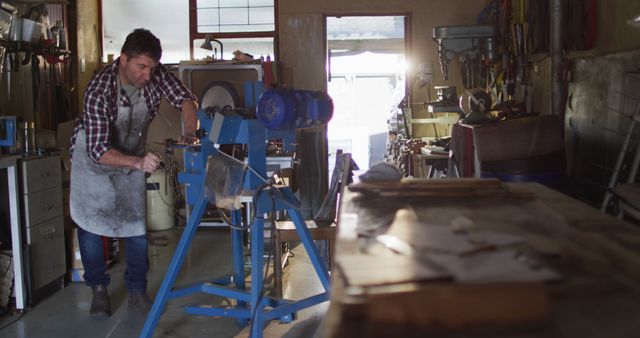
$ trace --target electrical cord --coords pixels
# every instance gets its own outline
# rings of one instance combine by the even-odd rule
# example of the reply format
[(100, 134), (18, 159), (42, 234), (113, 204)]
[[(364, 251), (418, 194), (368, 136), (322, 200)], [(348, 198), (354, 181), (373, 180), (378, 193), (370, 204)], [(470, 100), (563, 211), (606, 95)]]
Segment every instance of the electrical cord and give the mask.
[[(226, 215), (225, 210), (226, 209), (221, 208), (217, 208), (220, 215), (226, 225), (233, 229), (243, 231), (247, 231), (249, 228), (251, 223), (246, 223), (249, 225), (245, 226), (244, 226), (233, 223), (231, 219)], [(252, 220), (256, 218), (252, 214)]]
[(253, 168), (243, 161), (236, 158), (221, 151), (218, 151), (218, 153), (223, 155), (241, 164), (247, 168), (251, 171), (261, 180), (265, 183), (269, 183), (269, 180), (265, 178)]
[(0, 331), (1, 331), (17, 322), (18, 321), (25, 315), (25, 312), (24, 312), (20, 314), (20, 316), (9, 323), (1, 327), (0, 326)]
[[(292, 204), (285, 200), (284, 197), (280, 191), (280, 190), (273, 186), (273, 182), (266, 182), (266, 183), (257, 188), (254, 192), (254, 202), (252, 206), (252, 216), (251, 220), (247, 222), (247, 226), (239, 226), (233, 223), (220, 207), (218, 208), (222, 218), (231, 228), (243, 231), (247, 231), (252, 227), (257, 217), (257, 207), (256, 207), (258, 199), (263, 192), (270, 192), (271, 208), (271, 226), (274, 227), (275, 221), (275, 197), (273, 193), (275, 191), (288, 206)], [(253, 308), (250, 319), (250, 332), (252, 332), (253, 326), (257, 314), (257, 310), (265, 295), (264, 284), (259, 297)], [(271, 248), (267, 257), (266, 266), (262, 280), (265, 281), (268, 275), (271, 262), (273, 258), (273, 236), (269, 236), (269, 245)], [(275, 261), (271, 264), (276, 264)]]
[[(277, 194), (283, 204), (293, 209), (300, 209), (300, 205), (295, 205), (289, 202), (282, 193), (281, 190), (275, 187), (273, 179), (265, 179), (258, 175), (256, 175), (265, 182), (264, 184), (255, 189), (253, 196), (252, 210), (251, 217), (247, 222), (247, 226), (243, 226), (232, 222), (228, 216), (219, 208), (219, 212), (224, 222), (229, 226), (234, 229), (245, 231), (249, 229), (253, 223), (257, 214), (257, 202), (260, 196), (260, 194), (266, 191)], [(244, 167), (256, 172), (251, 167), (240, 161), (224, 153), (220, 152), (226, 156), (246, 166)], [(271, 195), (272, 200), (273, 202), (273, 195)]]
[[(175, 215), (175, 211), (176, 203), (174, 198), (174, 202), (167, 201), (162, 195), (158, 189), (156, 192), (161, 201), (168, 207), (170, 207), (170, 210), (173, 208)], [(150, 176), (149, 179), (152, 183), (156, 184), (160, 184), (160, 182), (156, 180), (153, 176)], [(166, 174), (167, 175), (169, 175), (170, 170), (167, 169)], [(169, 212), (169, 216), (175, 216), (170, 213)], [(173, 184), (171, 181), (172, 187), (171, 187), (173, 190)]]

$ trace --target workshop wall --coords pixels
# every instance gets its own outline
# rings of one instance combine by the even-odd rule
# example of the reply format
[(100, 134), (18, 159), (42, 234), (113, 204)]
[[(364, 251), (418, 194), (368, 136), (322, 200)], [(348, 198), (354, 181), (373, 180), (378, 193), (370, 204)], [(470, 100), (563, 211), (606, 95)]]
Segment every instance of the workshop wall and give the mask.
[(15, 116), (26, 121), (33, 121), (35, 120), (33, 87), (33, 77), (31, 68), (31, 64), (23, 65), (21, 63), (27, 53), (21, 52), (13, 55), (10, 57), (18, 60), (13, 62), (14, 69), (7, 63), (4, 70), (0, 75), (0, 115), (7, 116)]
[[(437, 55), (437, 45), (432, 39), (433, 26), (475, 24), (477, 15), (484, 6), (484, 1), (468, 0), (435, 1), (414, 0), (398, 2), (382, 0), (327, 0), (323, 1), (307, 0), (280, 0), (278, 10), (278, 52), (277, 59), (291, 80), (288, 84), (298, 89), (325, 90), (327, 81), (324, 27), (324, 16), (349, 15), (409, 15), (411, 22), (410, 31), (404, 33), (412, 48), (406, 51), (406, 55), (414, 71), (419, 63), (431, 64), (434, 71), (434, 85), (462, 85), (458, 63), (451, 64), (449, 81), (445, 82), (442, 76)], [(303, 158), (302, 164), (298, 168), (302, 208), (313, 210), (304, 217), (312, 215), (320, 207), (327, 180), (327, 150), (326, 129), (306, 131), (299, 134), (300, 153)], [(428, 95), (426, 90), (418, 90), (416, 84), (407, 89), (412, 95), (409, 102), (416, 102), (413, 106), (413, 116), (417, 118), (428, 117), (422, 103), (427, 100)], [(433, 135), (433, 125), (417, 125), (413, 131), (415, 137)], [(413, 77), (410, 73), (409, 83), (413, 83)]]
[(640, 74), (628, 74), (629, 71), (640, 71), (640, 28), (635, 28), (627, 24), (627, 20), (640, 14), (640, 2), (636, 1), (615, 0), (606, 2), (606, 7), (601, 1), (598, 10), (598, 31), (596, 44), (592, 50), (569, 53), (569, 60), (572, 65), (572, 75), (568, 87), (568, 95), (565, 120), (565, 140), (569, 175), (576, 181), (574, 194), (597, 207), (600, 204), (631, 121), (630, 117), (634, 112), (639, 99), (640, 85)]
[[(294, 86), (301, 89), (326, 90), (327, 78), (325, 64), (324, 16), (347, 15), (409, 15), (412, 21), (411, 32), (406, 32), (406, 37), (413, 48), (405, 53), (414, 72), (418, 63), (431, 64), (434, 71), (434, 85), (454, 85), (462, 89), (459, 62), (452, 62), (449, 80), (444, 82), (437, 54), (437, 45), (432, 38), (433, 27), (445, 25), (467, 25), (476, 24), (476, 17), (485, 5), (485, 1), (469, 0), (435, 1), (414, 0), (398, 2), (381, 0), (357, 0), (353, 1), (333, 0), (320, 1), (306, 0), (280, 0), (278, 16), (278, 44), (279, 50), (278, 59), (284, 67), (291, 69)], [(414, 82), (409, 89), (413, 96), (411, 99), (414, 119), (428, 117), (422, 103), (427, 100), (427, 89), (419, 89)], [(433, 125), (415, 125), (414, 136), (430, 136), (433, 132)], [(413, 75), (410, 70), (410, 80), (412, 84)], [(436, 93), (432, 91), (432, 97)]]
[(575, 193), (595, 205), (600, 204), (624, 139), (628, 132), (632, 116), (638, 103), (640, 88), (640, 73), (628, 74), (629, 71), (640, 71), (640, 50), (611, 54), (606, 56), (576, 59), (573, 80), (569, 85), (569, 94), (566, 108), (565, 129), (565, 140), (569, 173), (577, 183)]
[(100, 67), (101, 49), (98, 38), (101, 27), (99, 27), (99, 13), (100, 9), (98, 0), (76, 0), (77, 20), (77, 28), (76, 32), (77, 38), (76, 57), (73, 64), (72, 63), (76, 92), (74, 103), (78, 109), (80, 115), (82, 112), (82, 104), (83, 96), (89, 82), (94, 74)]

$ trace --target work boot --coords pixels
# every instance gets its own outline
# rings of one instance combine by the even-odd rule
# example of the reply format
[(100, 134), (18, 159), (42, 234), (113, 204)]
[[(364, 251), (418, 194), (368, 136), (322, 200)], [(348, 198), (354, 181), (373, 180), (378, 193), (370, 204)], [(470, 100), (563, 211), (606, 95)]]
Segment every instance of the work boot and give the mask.
[(153, 303), (150, 299), (145, 291), (130, 291), (128, 298), (128, 310), (135, 313), (144, 315), (146, 316), (149, 312), (153, 304)]
[(108, 318), (111, 314), (110, 301), (108, 291), (106, 285), (97, 285), (92, 287), (92, 300), (90, 309), (89, 313), (93, 316), (106, 315)]

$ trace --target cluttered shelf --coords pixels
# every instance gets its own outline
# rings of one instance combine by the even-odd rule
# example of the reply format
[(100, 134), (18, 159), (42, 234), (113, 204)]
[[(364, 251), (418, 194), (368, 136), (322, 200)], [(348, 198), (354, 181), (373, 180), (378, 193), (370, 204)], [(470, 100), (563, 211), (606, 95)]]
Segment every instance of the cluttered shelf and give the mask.
[(71, 52), (69, 50), (56, 48), (40, 43), (36, 44), (28, 42), (22, 41), (15, 41), (1, 40), (0, 38), (0, 46), (5, 47), (7, 53), (18, 52), (30, 52), (41, 55), (64, 56), (70, 56)]
[(607, 336), (614, 329), (621, 337), (637, 334), (639, 313), (637, 283), (640, 278), (640, 230), (547, 187), (534, 183), (505, 184), (493, 179), (440, 180), (416, 180), (382, 184), (361, 183), (351, 186), (342, 201), (335, 253), (331, 303), (325, 326), (326, 337), (383, 337), (390, 336), (419, 337), (433, 333), (456, 337), (467, 337), (473, 333), (498, 337), (596, 337)]

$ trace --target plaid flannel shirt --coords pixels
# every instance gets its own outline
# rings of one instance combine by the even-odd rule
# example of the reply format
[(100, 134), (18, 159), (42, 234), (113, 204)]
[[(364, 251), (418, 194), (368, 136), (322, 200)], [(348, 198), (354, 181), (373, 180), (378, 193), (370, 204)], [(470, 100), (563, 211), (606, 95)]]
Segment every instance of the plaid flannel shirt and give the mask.
[[(83, 129), (86, 131), (87, 154), (96, 162), (112, 147), (111, 143), (112, 127), (118, 116), (118, 106), (131, 106), (127, 95), (121, 95), (119, 104), (117, 104), (117, 79), (120, 59), (119, 58), (93, 77), (89, 84), (84, 96), (84, 113), (75, 120), (73, 135), (70, 140), (70, 151), (72, 155), (78, 132)], [(173, 107), (180, 110), (185, 100), (192, 100), (196, 101), (196, 97), (186, 88), (178, 78), (169, 71), (167, 67), (159, 63), (149, 84), (141, 90), (150, 112), (152, 121), (156, 117), (163, 95)]]

